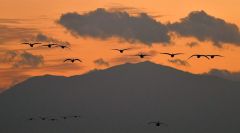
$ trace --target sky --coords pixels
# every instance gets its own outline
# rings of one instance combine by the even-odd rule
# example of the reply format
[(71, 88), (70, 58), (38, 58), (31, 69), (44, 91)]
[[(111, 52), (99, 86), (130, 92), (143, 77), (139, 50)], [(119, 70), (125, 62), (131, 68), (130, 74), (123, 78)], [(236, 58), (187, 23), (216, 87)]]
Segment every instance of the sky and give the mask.
[[(48, 74), (53, 75), (71, 76), (83, 74), (96, 69), (104, 69), (129, 62), (133, 63), (145, 61), (151, 61), (158, 64), (170, 66), (180, 70), (186, 71), (197, 74), (206, 73), (212, 70), (223, 70), (232, 73), (240, 73), (240, 30), (239, 0), (200, 0), (190, 1), (168, 0), (136, 0), (130, 1), (124, 0), (120, 1), (112, 0), (90, 0), (86, 1), (80, 0), (0, 0), (0, 88), (0, 92), (33, 76), (39, 76)], [(33, 42), (38, 41), (44, 44), (54, 42), (70, 46), (70, 49), (51, 48), (51, 49), (39, 46), (31, 48), (20, 43), (24, 42)], [(189, 60), (186, 59), (193, 54), (219, 54), (225, 56), (221, 58), (215, 58), (210, 60), (202, 58), (198, 59), (192, 58)], [(164, 55), (158, 54), (162, 52), (185, 53), (174, 58)], [(74, 63), (63, 62), (67, 58), (79, 58), (83, 61)], [(141, 52), (152, 56), (142, 59), (132, 56)], [(132, 48), (122, 54), (112, 50), (116, 48)]]

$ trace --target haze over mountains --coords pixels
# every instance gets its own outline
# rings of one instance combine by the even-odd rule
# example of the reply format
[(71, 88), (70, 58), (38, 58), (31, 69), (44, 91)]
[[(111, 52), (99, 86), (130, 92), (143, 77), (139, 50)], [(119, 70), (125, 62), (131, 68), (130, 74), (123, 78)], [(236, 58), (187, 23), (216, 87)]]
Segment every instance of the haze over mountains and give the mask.
[[(71, 77), (49, 76), (34, 77), (0, 94), (0, 132), (3, 133), (155, 133), (159, 132), (166, 133), (240, 133), (240, 128), (239, 124), (240, 118), (240, 82), (236, 82), (206, 75), (196, 75), (180, 71), (172, 68), (151, 63), (152, 62), (144, 62), (135, 64), (126, 64), (99, 71), (94, 71), (84, 75)], [(28, 117), (73, 115), (74, 114), (79, 114), (83, 117), (77, 120), (60, 120), (55, 122), (45, 121), (28, 121)], [(150, 121), (155, 121), (159, 120), (169, 124), (169, 127), (156, 127), (146, 124)]]

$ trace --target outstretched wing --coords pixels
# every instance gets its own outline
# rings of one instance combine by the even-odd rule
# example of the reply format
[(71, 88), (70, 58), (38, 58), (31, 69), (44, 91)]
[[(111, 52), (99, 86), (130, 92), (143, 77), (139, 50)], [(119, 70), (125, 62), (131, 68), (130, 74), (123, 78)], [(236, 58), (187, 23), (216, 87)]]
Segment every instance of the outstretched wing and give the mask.
[(59, 45), (55, 43), (50, 43), (49, 45), (55, 46)]
[(71, 59), (65, 59), (64, 62), (69, 61), (71, 61)]
[(130, 50), (132, 48), (124, 48), (126, 49), (121, 49), (125, 51), (126, 50)]
[(176, 53), (173, 55), (178, 55), (183, 54), (185, 53)]
[(111, 50), (115, 50), (119, 51), (121, 49), (113, 49)]
[(188, 58), (189, 59), (193, 57), (198, 55), (193, 55)]
[(32, 43), (35, 44), (41, 44), (43, 43), (35, 42), (37, 43)]
[(43, 46), (50, 46), (47, 44), (45, 45), (40, 45)]
[(207, 58), (208, 59), (210, 58), (206, 55), (200, 55)]
[(225, 57), (221, 55), (206, 55), (209, 56), (214, 56), (221, 57)]
[(73, 59), (76, 61), (83, 62), (79, 59)]
[(163, 54), (172, 55), (170, 53), (161, 53), (159, 54)]
[(143, 54), (143, 56), (150, 56), (152, 55)]
[(25, 43), (20, 43), (23, 44), (31, 44), (27, 42), (23, 42)]

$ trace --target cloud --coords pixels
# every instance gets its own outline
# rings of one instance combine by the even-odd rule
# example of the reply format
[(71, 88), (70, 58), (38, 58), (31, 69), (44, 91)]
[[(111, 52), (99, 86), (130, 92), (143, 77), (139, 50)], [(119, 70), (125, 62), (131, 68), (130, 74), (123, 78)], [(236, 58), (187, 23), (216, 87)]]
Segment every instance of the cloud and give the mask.
[(171, 60), (168, 60), (168, 62), (169, 62), (176, 65), (181, 66), (190, 66), (190, 65), (187, 61), (179, 59), (175, 59)]
[(197, 42), (188, 42), (186, 45), (192, 48), (193, 47), (197, 46), (198, 45), (200, 44)]
[(109, 66), (109, 63), (103, 59), (101, 58), (98, 59), (93, 62), (97, 65), (102, 66)]
[(42, 33), (38, 33), (40, 32), (36, 29), (30, 28), (23, 28), (15, 27), (7, 25), (2, 25), (1, 22), (5, 22), (9, 24), (10, 23), (18, 22), (18, 20), (12, 19), (0, 19), (0, 44), (3, 43), (5, 43), (11, 41), (16, 41), (14, 40), (21, 41), (34, 41), (51, 42), (64, 44), (69, 45), (71, 44), (68, 42), (59, 40), (48, 36)]
[(37, 67), (43, 64), (44, 61), (43, 56), (39, 55), (34, 55), (30, 53), (25, 51), (21, 52), (13, 51), (5, 51), (3, 55), (1, 55), (1, 56), (5, 57), (0, 59), (0, 63), (11, 63), (13, 68), (30, 67)]
[(37, 30), (36, 29), (24, 28), (13, 27), (5, 25), (0, 25), (0, 44), (3, 43), (14, 40), (19, 40), (23, 38), (28, 38), (33, 37), (31, 36), (37, 32)]
[(235, 81), (240, 81), (240, 72), (231, 72), (227, 70), (212, 69), (207, 73), (205, 74), (210, 75), (218, 77), (227, 79)]
[(119, 37), (119, 38), (132, 43), (139, 42), (149, 45), (153, 43), (170, 43), (170, 37), (168, 34), (168, 28), (163, 24), (155, 20), (150, 16), (145, 13), (141, 13), (137, 16), (131, 16), (126, 12), (122, 11), (118, 11), (112, 12), (105, 9), (100, 8), (90, 12), (84, 14), (70, 13), (63, 14), (57, 22), (63, 26), (75, 35), (86, 37), (90, 37), (102, 39), (105, 39), (113, 37)]
[(66, 41), (62, 41), (48, 36), (42, 33), (38, 33), (34, 38), (36, 38), (33, 40), (44, 42), (52, 42), (57, 43), (70, 45), (70, 43)]
[(206, 13), (207, 12), (201, 11), (195, 11), (190, 13), (187, 17), (183, 18), (182, 18), (180, 22), (176, 22), (172, 24), (168, 24), (168, 27), (173, 31), (177, 32), (179, 35), (187, 37), (195, 37), (200, 41), (211, 41), (215, 43), (213, 44), (220, 47), (223, 43), (230, 43), (235, 45), (239, 45), (240, 43), (240, 33), (238, 28), (237, 25), (230, 23), (227, 22), (222, 19), (211, 16)]
[(43, 64), (43, 56), (39, 55), (31, 55), (33, 54), (26, 52), (24, 52), (20, 54), (19, 57), (20, 57), (18, 61), (13, 64), (13, 67), (17, 68), (26, 66), (33, 67), (37, 67)]

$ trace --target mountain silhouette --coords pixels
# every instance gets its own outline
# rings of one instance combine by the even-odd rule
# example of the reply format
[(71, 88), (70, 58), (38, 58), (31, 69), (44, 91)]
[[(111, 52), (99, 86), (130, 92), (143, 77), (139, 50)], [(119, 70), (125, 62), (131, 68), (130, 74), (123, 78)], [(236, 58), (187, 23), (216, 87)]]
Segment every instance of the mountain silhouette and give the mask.
[[(83, 75), (68, 77), (47, 75), (31, 78), (19, 84), (0, 94), (0, 133), (81, 133), (155, 133), (159, 132), (166, 133), (240, 133), (240, 128), (239, 124), (240, 118), (240, 82), (236, 82), (206, 75), (197, 75), (149, 62), (144, 62), (135, 64), (125, 64), (102, 70), (93, 71)], [(80, 114), (81, 118), (77, 120), (63, 120), (54, 122), (46, 121), (29, 121), (25, 119), (40, 116), (66, 116)], [(167, 127), (159, 127), (148, 125), (148, 121), (155, 121), (158, 120), (168, 123)]]

